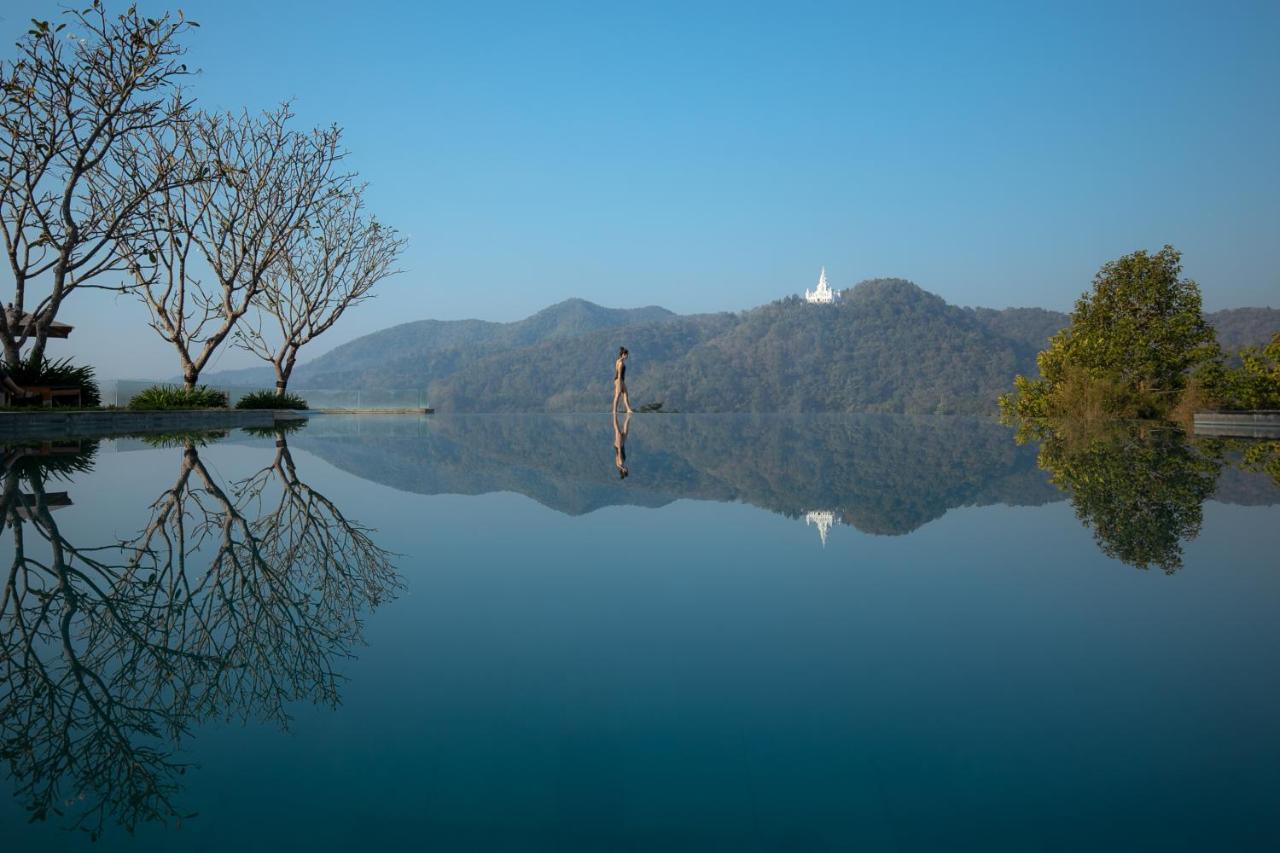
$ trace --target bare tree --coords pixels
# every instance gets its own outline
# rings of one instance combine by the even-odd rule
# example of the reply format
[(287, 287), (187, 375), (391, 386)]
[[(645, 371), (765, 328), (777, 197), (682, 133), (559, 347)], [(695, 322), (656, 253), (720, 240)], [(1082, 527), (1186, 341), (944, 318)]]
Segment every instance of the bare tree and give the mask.
[(125, 249), (131, 253), (132, 288), (149, 309), (151, 326), (177, 350), (186, 387), (193, 387), (211, 358), (255, 301), (267, 275), (305, 234), (319, 205), (348, 180), (335, 169), (344, 155), (339, 148), (341, 132), (336, 126), (303, 133), (290, 128), (291, 110), (286, 105), (261, 115), (195, 114), (189, 122), (156, 129), (126, 155), (141, 184), (153, 183), (158, 175), (183, 170), (183, 179), (148, 197), (135, 216), (137, 226)]
[(349, 307), (372, 296), (372, 288), (384, 279), (400, 271), (393, 268), (407, 241), (396, 231), (364, 213), (364, 186), (348, 186), (332, 191), (312, 216), (307, 236), (293, 243), (291, 248), (269, 272), (255, 302), (257, 314), (235, 331), (238, 344), (274, 366), (277, 394), (284, 395), (300, 349), (331, 328)]
[(124, 270), (120, 248), (134, 214), (144, 199), (171, 185), (171, 170), (156, 170), (145, 183), (119, 171), (114, 156), (121, 146), (139, 135), (180, 121), (187, 107), (175, 85), (187, 71), (179, 38), (194, 24), (178, 13), (148, 19), (131, 7), (122, 15), (109, 16), (99, 0), (93, 0), (91, 8), (66, 11), (68, 23), (37, 21), (18, 44), (18, 59), (0, 63), (0, 237), (13, 283), (12, 312), (0, 311), (0, 345), (7, 363), (17, 364), (23, 346), (33, 337), (32, 362), (42, 360), (48, 329), (69, 294), (104, 274)]

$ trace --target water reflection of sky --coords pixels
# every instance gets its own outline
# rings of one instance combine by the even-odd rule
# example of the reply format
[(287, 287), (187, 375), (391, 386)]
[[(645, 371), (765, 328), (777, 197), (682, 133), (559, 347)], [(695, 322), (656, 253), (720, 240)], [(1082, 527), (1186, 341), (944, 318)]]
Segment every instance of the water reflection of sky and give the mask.
[[(110, 831), (98, 849), (346, 848), (355, 843), (489, 849), (727, 846), (738, 848), (1069, 849), (1105, 841), (1129, 849), (1267, 848), (1275, 839), (1270, 812), (1280, 788), (1280, 742), (1273, 723), (1280, 705), (1276, 502), (1252, 474), (1203, 504), (1198, 534), (1180, 542), (1182, 566), (1174, 575), (1136, 570), (1105, 554), (1070, 499), (1035, 464), (1038, 448), (985, 438), (935, 454), (925, 436), (917, 460), (959, 460), (914, 493), (883, 489), (911, 457), (894, 436), (919, 439), (932, 426), (882, 419), (872, 440), (848, 443), (842, 428), (824, 427), (827, 440), (863, 453), (878, 446), (894, 463), (858, 461), (864, 479), (842, 492), (838, 476), (814, 486), (802, 428), (696, 427), (633, 421), (627, 447), (632, 476), (618, 485), (607, 419), (540, 428), (538, 419), (492, 425), (372, 423), (314, 424), (287, 439), (300, 481), (375, 532), (404, 584), (401, 596), (370, 611), (353, 657), (336, 659), (341, 704), (292, 701), (289, 732), (270, 719), (201, 723), (174, 754), (199, 766), (180, 778), (180, 808), (200, 812), (179, 830), (142, 826), (133, 840)], [(134, 535), (180, 470), (182, 448), (120, 452), (104, 444), (89, 471), (61, 486), (73, 503), (53, 513), (59, 529), (78, 544), (107, 544)], [(197, 451), (216, 483), (239, 483), (272, 461), (275, 441), (235, 435)], [(20, 796), (4, 797), (0, 818), (18, 848), (78, 849), (88, 844), (50, 821), (26, 825)], [(803, 516), (827, 493), (835, 510), (884, 533), (841, 522), (823, 547)], [(574, 437), (595, 425), (597, 440), (566, 465)], [(730, 437), (776, 436), (737, 450)]]

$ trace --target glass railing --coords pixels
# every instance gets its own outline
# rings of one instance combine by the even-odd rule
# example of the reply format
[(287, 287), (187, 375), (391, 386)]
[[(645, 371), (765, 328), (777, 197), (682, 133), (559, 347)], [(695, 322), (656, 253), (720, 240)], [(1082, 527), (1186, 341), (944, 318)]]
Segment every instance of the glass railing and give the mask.
[[(367, 388), (322, 389), (289, 388), (290, 392), (305, 399), (311, 409), (380, 409), (423, 408), (427, 406), (426, 393), (424, 389), (389, 389)], [(101, 384), (102, 405), (125, 407), (135, 395), (157, 383), (131, 380), (109, 380)], [(234, 386), (210, 383), (208, 387), (227, 393), (230, 405), (234, 406), (240, 398), (252, 392), (264, 390), (262, 386)]]

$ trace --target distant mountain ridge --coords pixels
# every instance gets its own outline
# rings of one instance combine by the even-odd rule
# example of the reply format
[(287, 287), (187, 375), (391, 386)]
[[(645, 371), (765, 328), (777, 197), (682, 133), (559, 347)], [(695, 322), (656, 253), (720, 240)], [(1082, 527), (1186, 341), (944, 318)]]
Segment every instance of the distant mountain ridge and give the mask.
[[(1035, 356), (1068, 320), (1067, 314), (1036, 308), (961, 308), (903, 279), (874, 279), (857, 284), (832, 305), (811, 305), (794, 296), (739, 313), (679, 315), (660, 307), (610, 309), (579, 299), (566, 300), (515, 323), (422, 320), (398, 325), (353, 340), (296, 369), (291, 388), (425, 388), (429, 402), (440, 411), (501, 412), (534, 411), (600, 411), (609, 402), (613, 360), (620, 344), (633, 352), (628, 378), (633, 404), (661, 401), (668, 410), (720, 412), (774, 411), (803, 412), (991, 413), (997, 394), (1007, 390), (1015, 373), (1035, 373)], [(1225, 349), (1264, 343), (1280, 326), (1280, 309), (1240, 308), (1205, 315), (1219, 329)], [(266, 368), (208, 374), (206, 382), (268, 386), (273, 378)]]
[(1268, 308), (1234, 308), (1210, 313), (1205, 316), (1215, 328), (1219, 344), (1227, 352), (1235, 352), (1244, 347), (1264, 345), (1280, 330), (1280, 309)]
[[(432, 380), (485, 355), (600, 330), (650, 322), (661, 322), (679, 316), (658, 306), (614, 310), (577, 298), (560, 302), (517, 322), (505, 323), (470, 319), (454, 321), (422, 320), (400, 324), (357, 338), (297, 367), (290, 384), (296, 387), (426, 387)], [(268, 366), (210, 373), (207, 381), (225, 384), (274, 384), (274, 375)], [(416, 381), (398, 383), (381, 380), (385, 375), (416, 376)]]

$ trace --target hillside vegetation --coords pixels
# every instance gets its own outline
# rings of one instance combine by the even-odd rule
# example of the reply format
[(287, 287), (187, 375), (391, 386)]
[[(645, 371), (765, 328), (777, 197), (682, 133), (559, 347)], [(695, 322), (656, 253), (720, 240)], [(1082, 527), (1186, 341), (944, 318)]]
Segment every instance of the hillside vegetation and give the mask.
[[(661, 308), (609, 309), (581, 300), (567, 300), (516, 323), (428, 320), (402, 324), (355, 340), (295, 370), (291, 388), (426, 388), (430, 403), (441, 411), (502, 412), (529, 411), (601, 411), (610, 401), (613, 359), (620, 344), (632, 350), (628, 377), (633, 404), (661, 401), (666, 410), (722, 412), (772, 411), (805, 412), (992, 413), (996, 396), (1007, 388), (1014, 374), (1035, 374), (1035, 356), (1068, 321), (1068, 315), (1039, 308), (960, 308), (903, 279), (876, 279), (858, 284), (833, 305), (811, 305), (793, 296), (741, 313), (678, 315)], [(1213, 324), (1221, 314), (1232, 331), (1225, 338), (1260, 344), (1251, 336), (1271, 322), (1272, 309), (1239, 309), (1205, 317)], [(264, 380), (250, 371), (231, 371), (215, 378), (223, 384), (250, 384)]]
[(1000, 336), (969, 313), (901, 279), (865, 281), (832, 306), (814, 306), (793, 297), (746, 313), (732, 329), (691, 349), (687, 355), (636, 380), (636, 399), (669, 399), (674, 408), (710, 411), (786, 411), (973, 412), (987, 409), (986, 398), (1024, 363), (1014, 342)]
[(992, 328), (1006, 319), (1000, 311), (987, 318), (951, 305), (905, 280), (888, 279), (863, 282), (832, 306), (811, 305), (793, 297), (739, 314), (700, 315), (632, 325), (555, 340), (481, 357), (429, 386), (430, 398), (441, 411), (562, 411), (601, 410), (609, 399), (613, 355), (622, 343), (633, 352), (630, 387), (634, 402), (662, 401), (667, 410), (719, 412), (778, 411), (792, 412), (853, 411), (927, 413), (992, 411), (994, 398), (1012, 375), (1032, 364), (1033, 348)]

